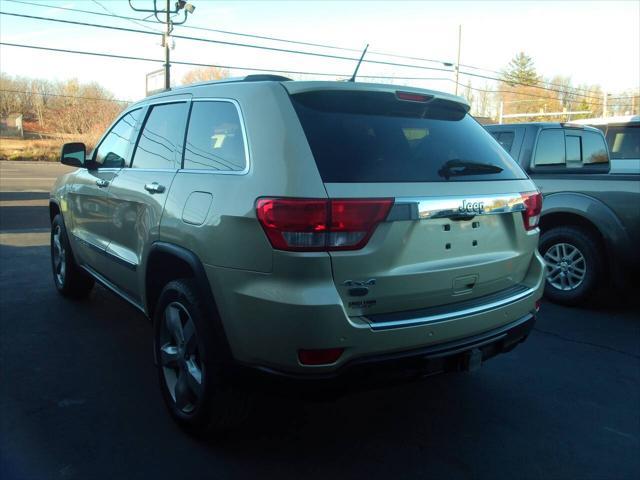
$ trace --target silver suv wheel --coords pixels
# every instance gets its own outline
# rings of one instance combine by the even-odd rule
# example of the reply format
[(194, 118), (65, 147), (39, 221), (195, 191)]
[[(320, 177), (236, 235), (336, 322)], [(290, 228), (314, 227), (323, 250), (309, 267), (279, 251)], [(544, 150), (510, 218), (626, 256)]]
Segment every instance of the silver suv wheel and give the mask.
[(177, 408), (184, 413), (188, 414), (193, 412), (201, 399), (203, 392), (203, 365), (199, 351), (195, 328), (193, 320), (185, 307), (180, 302), (172, 302), (166, 306), (162, 318), (162, 323), (160, 333), (160, 362), (167, 388)]
[(60, 286), (64, 285), (66, 270), (66, 251), (62, 239), (62, 231), (60, 225), (56, 225), (53, 234), (53, 257), (54, 273), (57, 281)]
[(557, 289), (566, 291), (578, 288), (582, 283), (585, 277), (587, 268), (586, 262), (584, 257), (580, 250), (573, 245), (568, 243), (558, 243), (551, 246), (543, 256), (547, 264), (546, 269), (546, 278), (548, 283)]

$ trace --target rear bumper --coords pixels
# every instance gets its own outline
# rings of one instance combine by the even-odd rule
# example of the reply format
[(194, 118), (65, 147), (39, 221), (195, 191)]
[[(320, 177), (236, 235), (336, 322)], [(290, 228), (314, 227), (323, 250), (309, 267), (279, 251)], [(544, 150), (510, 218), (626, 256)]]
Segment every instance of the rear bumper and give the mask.
[(319, 395), (326, 394), (337, 394), (416, 380), (440, 373), (475, 370), (483, 362), (499, 354), (510, 351), (527, 338), (534, 326), (536, 319), (533, 314), (529, 314), (511, 323), (484, 333), (453, 341), (413, 350), (380, 355), (367, 356), (352, 360), (333, 372), (312, 374), (296, 374), (258, 366), (244, 366), (240, 368), (240, 377), (243, 386), (269, 391), (288, 392)]
[[(206, 266), (206, 270), (229, 343), (234, 361), (243, 365), (268, 371), (319, 378), (323, 375), (332, 375), (344, 368), (362, 363), (364, 359), (394, 356), (402, 352), (426, 351), (498, 330), (518, 320), (535, 314), (536, 302), (542, 295), (544, 287), (544, 262), (537, 252), (532, 257), (528, 272), (522, 282), (524, 295), (508, 302), (484, 298), (481, 305), (450, 305), (446, 313), (430, 309), (413, 313), (419, 316), (389, 327), (388, 322), (364, 317), (351, 317), (347, 315), (332, 279), (330, 261), (320, 255), (305, 261), (309, 268), (300, 269), (295, 261), (290, 261), (291, 269), (280, 273), (266, 274)], [(299, 349), (321, 349), (344, 348), (343, 354), (334, 364), (313, 366), (299, 364), (297, 353)]]

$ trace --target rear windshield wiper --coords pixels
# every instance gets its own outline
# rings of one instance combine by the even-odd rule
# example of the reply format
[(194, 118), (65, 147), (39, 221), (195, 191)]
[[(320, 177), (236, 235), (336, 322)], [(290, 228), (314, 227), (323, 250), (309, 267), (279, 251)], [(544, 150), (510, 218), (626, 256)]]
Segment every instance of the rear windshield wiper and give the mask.
[(461, 159), (454, 159), (448, 161), (438, 170), (438, 174), (448, 180), (450, 177), (457, 176), (480, 174), (494, 174), (502, 172), (504, 169), (496, 165), (485, 163), (481, 163), (459, 160)]

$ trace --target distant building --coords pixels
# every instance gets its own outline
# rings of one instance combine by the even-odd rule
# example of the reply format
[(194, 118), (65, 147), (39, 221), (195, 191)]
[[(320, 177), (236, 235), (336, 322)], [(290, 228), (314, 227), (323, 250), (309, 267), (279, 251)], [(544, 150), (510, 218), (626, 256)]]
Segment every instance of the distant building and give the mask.
[(0, 117), (0, 136), (24, 137), (23, 124), (23, 114), (10, 114), (9, 115)]

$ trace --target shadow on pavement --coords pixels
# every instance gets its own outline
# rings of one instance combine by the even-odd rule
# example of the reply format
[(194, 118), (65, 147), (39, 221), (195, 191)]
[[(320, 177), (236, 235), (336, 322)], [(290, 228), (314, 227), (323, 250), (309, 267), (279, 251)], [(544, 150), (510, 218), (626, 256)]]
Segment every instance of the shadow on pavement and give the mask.
[(0, 192), (0, 201), (5, 201), (28, 200), (47, 200), (50, 198), (50, 194), (47, 192)]
[(50, 227), (49, 211), (48, 202), (49, 194), (45, 192), (0, 192), (0, 231), (47, 229)]

